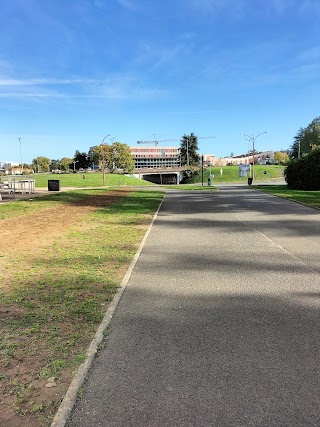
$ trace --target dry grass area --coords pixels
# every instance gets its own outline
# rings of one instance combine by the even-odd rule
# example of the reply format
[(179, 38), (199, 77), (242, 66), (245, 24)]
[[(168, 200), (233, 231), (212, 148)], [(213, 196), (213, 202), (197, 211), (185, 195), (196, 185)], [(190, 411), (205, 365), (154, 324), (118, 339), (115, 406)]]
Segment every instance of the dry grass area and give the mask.
[(0, 426), (13, 427), (42, 427), (49, 424), (65, 393), (78, 366), (82, 362), (87, 348), (122, 277), (142, 238), (162, 195), (154, 192), (131, 193), (127, 190), (106, 192), (97, 191), (68, 203), (56, 201), (38, 205), (29, 212), (1, 220), (0, 265)]

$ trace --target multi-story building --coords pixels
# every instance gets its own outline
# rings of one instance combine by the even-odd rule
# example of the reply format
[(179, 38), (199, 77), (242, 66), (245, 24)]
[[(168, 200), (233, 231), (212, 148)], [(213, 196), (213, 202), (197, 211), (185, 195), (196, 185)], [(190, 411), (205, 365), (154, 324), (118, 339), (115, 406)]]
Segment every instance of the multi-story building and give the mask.
[[(147, 146), (143, 147), (139, 146), (130, 146), (130, 151), (135, 162), (135, 169), (153, 168), (176, 167), (180, 166), (180, 147), (161, 147), (157, 146), (153, 147)], [(89, 157), (92, 159), (94, 148), (95, 150), (96, 146), (89, 147)]]
[(141, 147), (131, 146), (130, 150), (135, 162), (135, 169), (153, 168), (174, 167), (180, 166), (180, 147), (161, 147), (157, 146), (153, 147), (148, 146), (146, 147)]
[[(252, 154), (248, 153), (249, 154), (242, 154), (237, 156), (233, 156), (221, 158), (216, 159), (215, 165), (218, 166), (235, 165), (244, 164), (248, 164), (252, 163), (253, 159)], [(268, 164), (274, 164), (274, 151), (268, 150), (270, 151), (256, 152), (254, 155), (254, 163), (263, 165)]]

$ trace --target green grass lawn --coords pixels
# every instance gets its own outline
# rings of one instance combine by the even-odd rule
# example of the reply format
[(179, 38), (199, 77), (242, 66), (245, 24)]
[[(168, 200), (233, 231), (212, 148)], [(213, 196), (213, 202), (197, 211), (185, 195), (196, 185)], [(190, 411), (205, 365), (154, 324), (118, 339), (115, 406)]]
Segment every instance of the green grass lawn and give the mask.
[[(39, 188), (48, 186), (48, 180), (60, 180), (60, 187), (99, 187), (103, 185), (102, 172), (89, 173), (51, 174), (37, 174), (30, 176), (35, 179), (35, 185)], [(212, 184), (223, 182), (239, 182), (247, 183), (247, 178), (245, 177), (239, 178), (239, 170), (238, 166), (227, 166), (223, 167), (214, 167), (210, 169), (214, 176)], [(156, 184), (133, 177), (119, 174), (105, 174), (105, 186), (151, 186)], [(255, 181), (278, 179), (283, 176), (284, 166), (272, 165), (255, 165)], [(204, 184), (207, 185), (209, 176), (209, 168), (206, 168), (204, 172)], [(191, 183), (199, 183), (202, 181), (201, 170), (198, 176), (195, 177)], [(221, 168), (223, 172), (221, 176), (220, 172)]]
[[(30, 177), (35, 178), (35, 183), (36, 187), (48, 187), (48, 180), (60, 180), (60, 187), (99, 187), (103, 185), (103, 178), (101, 172), (95, 172), (93, 173), (88, 173), (52, 174), (36, 174)], [(117, 186), (121, 185), (130, 186), (149, 186), (153, 184), (139, 179), (134, 177), (124, 175), (116, 174), (105, 174), (105, 186)]]
[[(145, 190), (129, 192), (119, 189), (120, 197), (116, 203), (108, 205), (93, 204), (94, 198), (110, 192), (99, 189), (63, 192), (27, 201), (14, 202), (0, 205), (0, 223), (9, 218), (13, 222), (18, 214), (20, 223), (31, 213), (55, 215), (57, 208), (78, 206), (81, 213), (82, 206), (98, 206), (94, 211), (82, 215), (74, 225), (56, 238), (49, 236), (45, 247), (8, 256), (5, 250), (0, 255), (0, 267), (7, 271), (0, 284), (0, 304), (2, 311), (0, 327), (0, 390), (2, 409), (7, 405), (11, 405), (17, 417), (27, 418), (30, 426), (37, 425), (48, 426), (71, 380), (72, 374), (84, 359), (85, 352), (139, 245), (164, 193)], [(39, 390), (43, 390), (49, 377), (54, 377), (57, 384), (50, 398)], [(3, 421), (0, 410), (0, 426)], [(28, 233), (22, 238), (28, 239)], [(19, 370), (14, 369), (19, 364)]]
[(261, 191), (291, 200), (299, 202), (304, 204), (308, 206), (315, 207), (320, 209), (320, 191), (305, 191), (293, 190), (289, 189), (286, 185), (276, 186), (264, 186), (260, 185), (259, 187), (253, 187)]
[[(234, 182), (241, 183), (247, 183), (247, 177), (239, 177), (239, 166), (226, 166), (224, 167), (211, 167), (211, 173), (215, 175), (211, 184), (220, 183)], [(283, 176), (284, 167), (277, 165), (255, 165), (254, 172), (255, 170), (255, 181), (270, 180), (284, 177)], [(204, 172), (204, 184), (207, 184), (210, 172), (210, 168), (206, 168)], [(199, 175), (194, 178), (192, 183), (198, 183), (202, 181), (201, 169)], [(220, 171), (222, 168), (222, 176)], [(263, 173), (266, 172), (266, 174)]]

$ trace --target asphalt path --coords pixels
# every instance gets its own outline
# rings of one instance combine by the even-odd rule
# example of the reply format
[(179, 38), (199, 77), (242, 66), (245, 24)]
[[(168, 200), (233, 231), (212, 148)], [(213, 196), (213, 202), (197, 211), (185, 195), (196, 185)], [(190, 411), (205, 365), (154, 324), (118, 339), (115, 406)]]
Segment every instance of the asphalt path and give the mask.
[(241, 186), (220, 186), (218, 192), (171, 192), (167, 195), (112, 321), (105, 348), (99, 352), (85, 385), (83, 396), (76, 404), (67, 427), (117, 426), (152, 427), (202, 426), (233, 427), (243, 426), (266, 427), (320, 427), (320, 212), (316, 210)]

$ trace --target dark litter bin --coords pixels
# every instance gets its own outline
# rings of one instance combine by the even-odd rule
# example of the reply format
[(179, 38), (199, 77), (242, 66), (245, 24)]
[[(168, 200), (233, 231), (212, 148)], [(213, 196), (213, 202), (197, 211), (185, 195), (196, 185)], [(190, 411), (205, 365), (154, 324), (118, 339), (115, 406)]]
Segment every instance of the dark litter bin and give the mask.
[(48, 191), (60, 191), (60, 180), (48, 180)]
[(248, 185), (252, 185), (253, 179), (252, 178), (248, 178)]
[(208, 181), (208, 186), (212, 186), (212, 179), (209, 178)]

